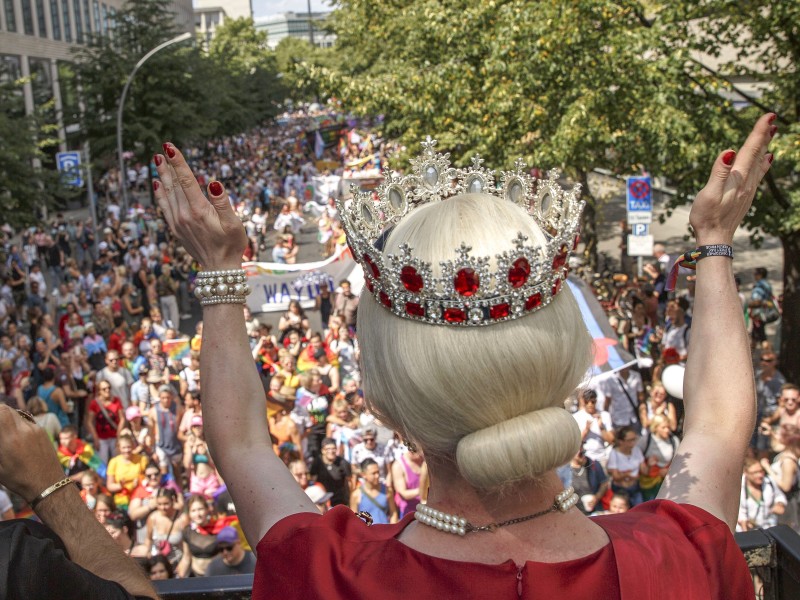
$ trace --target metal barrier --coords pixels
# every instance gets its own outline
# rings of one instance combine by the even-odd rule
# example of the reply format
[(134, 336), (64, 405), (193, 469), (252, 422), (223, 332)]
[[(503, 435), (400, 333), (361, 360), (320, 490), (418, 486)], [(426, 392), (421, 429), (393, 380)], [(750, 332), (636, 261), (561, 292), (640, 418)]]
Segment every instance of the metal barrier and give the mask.
[(736, 540), (746, 559), (752, 578), (757, 600), (794, 600), (800, 598), (800, 536), (786, 524), (767, 529), (735, 534)]
[[(757, 600), (800, 600), (800, 536), (788, 526), (780, 525), (769, 529), (735, 534), (736, 540), (744, 555), (751, 573)], [(209, 599), (250, 600), (253, 581), (253, 575), (235, 575), (160, 581), (154, 582), (157, 591), (163, 600), (204, 600)]]

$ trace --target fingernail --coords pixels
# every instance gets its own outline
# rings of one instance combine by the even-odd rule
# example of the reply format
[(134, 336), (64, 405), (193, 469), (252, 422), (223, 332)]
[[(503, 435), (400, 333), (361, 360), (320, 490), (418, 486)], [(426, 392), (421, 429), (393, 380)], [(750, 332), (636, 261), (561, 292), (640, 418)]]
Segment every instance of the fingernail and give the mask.
[(769, 134), (771, 138), (774, 137), (774, 136), (777, 131), (778, 127), (774, 125), (772, 126), (771, 126), (769, 130)]
[(771, 124), (776, 120), (777, 116), (777, 115), (773, 113), (769, 118), (768, 121), (769, 124)]
[(163, 148), (165, 152), (168, 156), (170, 158), (174, 158), (175, 154), (175, 150), (173, 146), (169, 143), (163, 143)]
[(222, 184), (218, 181), (212, 181), (209, 185), (209, 191), (213, 196), (218, 197), (222, 195), (224, 191)]
[(156, 154), (153, 156), (153, 160), (156, 166), (160, 166), (161, 165), (163, 160), (161, 156), (159, 154)]
[(770, 164), (772, 163), (774, 158), (774, 154), (772, 153), (768, 153), (767, 156), (768, 161)]
[(157, 191), (160, 187), (160, 182), (157, 180), (153, 180), (153, 187), (154, 191)]
[(727, 166), (730, 166), (733, 162), (736, 155), (736, 151), (730, 150), (723, 155), (722, 159), (723, 163)]

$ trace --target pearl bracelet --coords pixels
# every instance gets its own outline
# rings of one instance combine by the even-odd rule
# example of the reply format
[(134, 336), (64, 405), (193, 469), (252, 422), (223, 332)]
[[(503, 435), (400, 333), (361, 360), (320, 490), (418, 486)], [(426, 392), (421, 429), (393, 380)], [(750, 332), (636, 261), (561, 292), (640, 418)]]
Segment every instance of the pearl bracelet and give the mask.
[(202, 306), (225, 303), (244, 303), (246, 296), (250, 294), (252, 290), (246, 282), (246, 273), (242, 268), (233, 270), (203, 271), (198, 273), (195, 283), (194, 295), (200, 301)]

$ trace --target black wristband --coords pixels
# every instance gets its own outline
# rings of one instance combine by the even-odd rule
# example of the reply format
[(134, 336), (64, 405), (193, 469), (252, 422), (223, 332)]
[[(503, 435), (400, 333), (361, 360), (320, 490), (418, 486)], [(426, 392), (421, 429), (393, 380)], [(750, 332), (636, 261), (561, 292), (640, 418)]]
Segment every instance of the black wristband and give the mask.
[(701, 253), (694, 259), (697, 261), (703, 258), (717, 256), (723, 256), (732, 259), (734, 258), (733, 250), (732, 246), (725, 244), (714, 244), (710, 245), (700, 246), (695, 249)]

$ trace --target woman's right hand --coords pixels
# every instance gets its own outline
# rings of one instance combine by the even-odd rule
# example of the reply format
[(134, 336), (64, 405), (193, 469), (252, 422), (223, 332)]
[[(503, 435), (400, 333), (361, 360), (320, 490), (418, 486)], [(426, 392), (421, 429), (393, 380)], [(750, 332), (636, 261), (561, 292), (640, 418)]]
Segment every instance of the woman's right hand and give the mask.
[(160, 181), (154, 181), (154, 194), (170, 228), (184, 247), (205, 269), (221, 270), (241, 268), (241, 256), (247, 244), (247, 237), (241, 221), (236, 216), (231, 206), (224, 186), (218, 180), (208, 183), (208, 198), (203, 194), (197, 181), (180, 151), (170, 143), (164, 143), (164, 154), (155, 154), (154, 158)]

